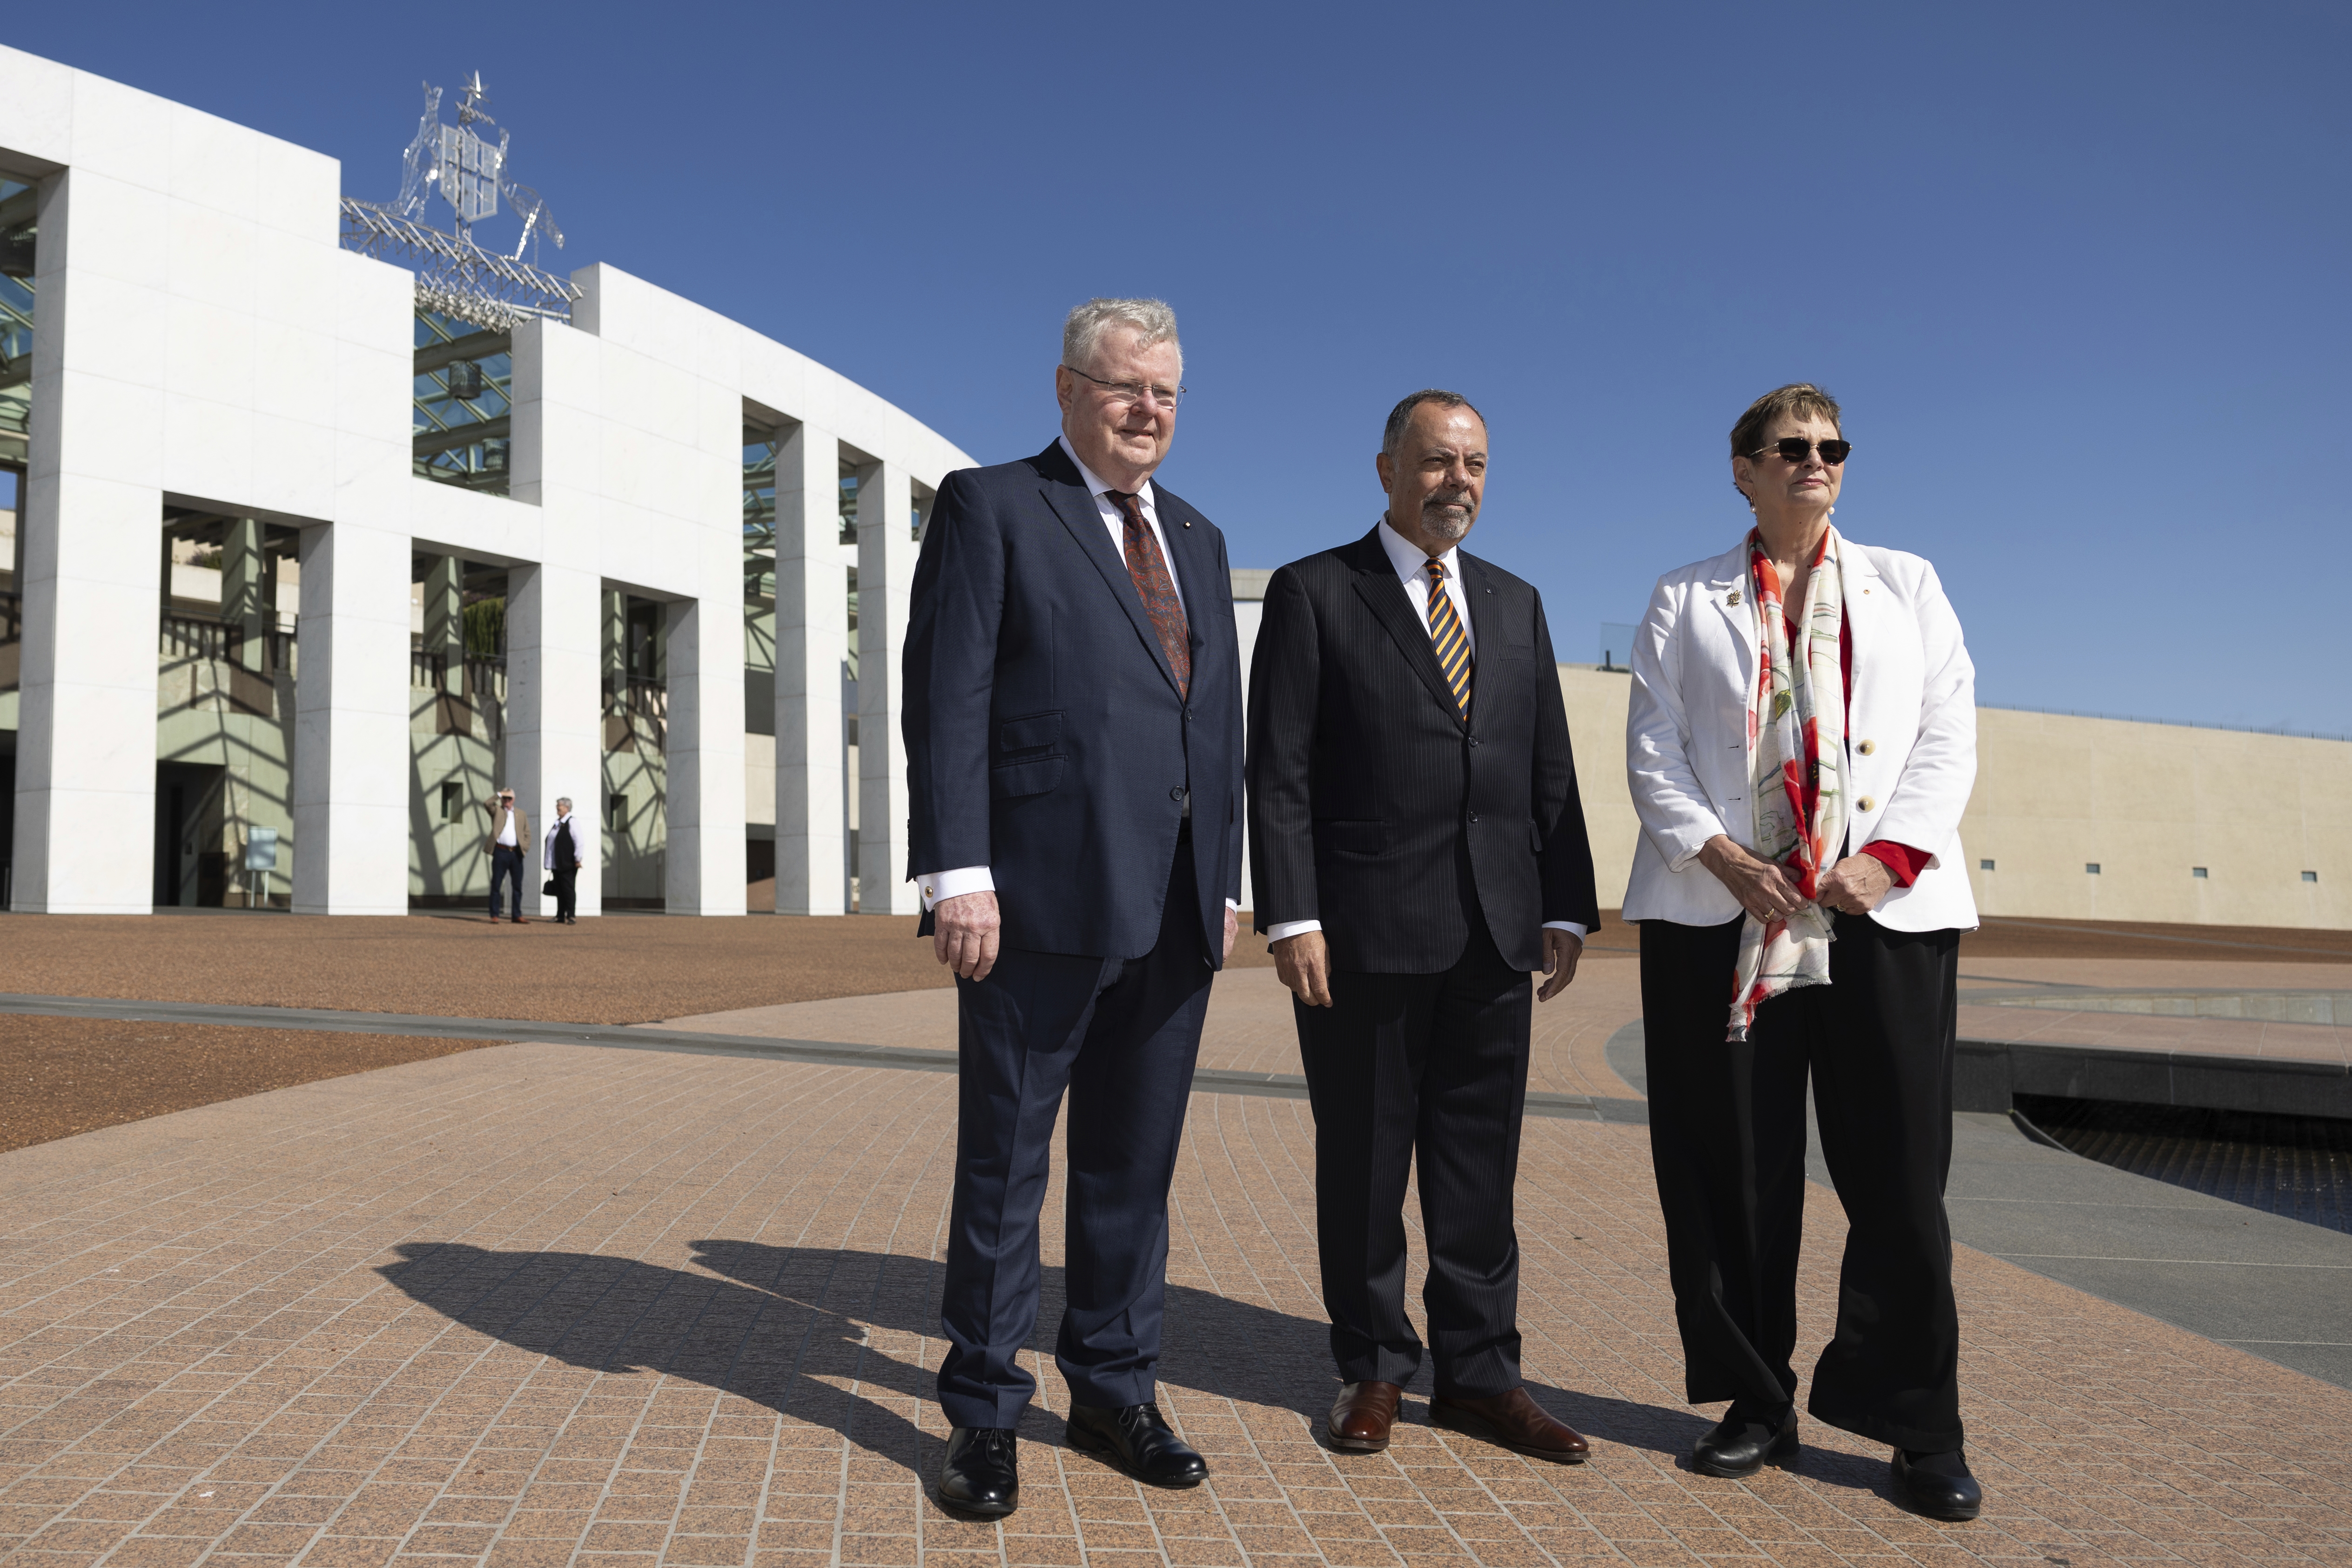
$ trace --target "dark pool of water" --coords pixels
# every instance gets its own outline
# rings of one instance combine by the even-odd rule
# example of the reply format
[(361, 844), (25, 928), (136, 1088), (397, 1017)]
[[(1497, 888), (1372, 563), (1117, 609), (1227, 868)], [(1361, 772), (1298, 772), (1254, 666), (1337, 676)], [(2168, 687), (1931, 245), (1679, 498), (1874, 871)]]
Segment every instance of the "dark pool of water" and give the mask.
[(2210, 1110), (2019, 1094), (2015, 1110), (2035, 1128), (2060, 1145), (2113, 1167), (2341, 1232), (2352, 1233), (2352, 1122), (2335, 1119)]

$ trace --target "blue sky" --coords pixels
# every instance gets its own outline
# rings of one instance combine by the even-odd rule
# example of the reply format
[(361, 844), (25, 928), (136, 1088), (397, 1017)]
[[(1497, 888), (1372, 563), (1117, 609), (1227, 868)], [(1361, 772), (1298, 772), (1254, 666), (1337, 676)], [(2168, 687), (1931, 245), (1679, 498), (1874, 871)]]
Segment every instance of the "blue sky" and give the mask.
[(2352, 10), (2326, 5), (1167, 6), (1013, 5), (131, 6), (88, 1), (9, 13), (0, 38), (340, 156), (349, 194), (389, 198), (421, 103), (417, 84), (482, 71), (520, 178), (543, 193), (570, 237), (556, 267), (607, 261), (758, 327), (880, 392), (987, 462), (1033, 453), (1049, 439), (1059, 316), (1090, 293), (1160, 294), (1181, 313), (1192, 389), (1163, 480), (1224, 527), (1236, 563), (1272, 565), (1361, 533), (1381, 506), (1370, 460), (1387, 406), (1417, 385), (1456, 386), (1490, 416), (1494, 472), (1473, 547), (1541, 587), (1562, 658), (1592, 659), (1599, 624), (1636, 618), (1659, 572), (1728, 547), (1747, 519), (1727, 479), (1725, 432), (1751, 397), (1785, 380), (1816, 379), (1843, 398), (1855, 447), (1838, 521), (1854, 539), (1918, 551), (1937, 562), (1969, 630), (1983, 701), (2352, 733), (2352, 626), (2331, 584), (2346, 542), (2352, 230), (2346, 202)]

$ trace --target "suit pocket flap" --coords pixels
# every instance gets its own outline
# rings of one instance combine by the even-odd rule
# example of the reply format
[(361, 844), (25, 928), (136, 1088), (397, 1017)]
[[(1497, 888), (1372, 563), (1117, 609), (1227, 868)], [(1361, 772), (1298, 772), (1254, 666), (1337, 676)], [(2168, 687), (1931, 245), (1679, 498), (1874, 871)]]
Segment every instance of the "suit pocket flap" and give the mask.
[(1313, 833), (1318, 850), (1347, 854), (1378, 855), (1386, 851), (1389, 829), (1385, 821), (1323, 819), (1313, 823)]
[(1056, 711), (1010, 720), (1003, 725), (1000, 736), (1000, 748), (1006, 752), (1041, 749), (1057, 742), (1062, 730), (1063, 711)]
[(997, 766), (991, 770), (991, 794), (997, 798), (1027, 796), (1050, 792), (1059, 784), (1066, 762), (1066, 758), (1052, 757)]

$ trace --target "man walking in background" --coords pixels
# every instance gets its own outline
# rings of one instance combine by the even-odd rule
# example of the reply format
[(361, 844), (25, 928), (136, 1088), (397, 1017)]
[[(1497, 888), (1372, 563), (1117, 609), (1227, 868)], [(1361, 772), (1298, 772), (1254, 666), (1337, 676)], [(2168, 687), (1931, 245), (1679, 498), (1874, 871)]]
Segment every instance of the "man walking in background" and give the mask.
[(500, 920), (502, 881), (511, 882), (511, 922), (522, 924), (521, 905), (526, 849), (530, 837), (527, 816), (516, 805), (512, 788), (502, 788), (489, 812), (490, 821), (488, 847), (491, 863), (491, 878), (488, 902), (489, 918), (494, 925)]
[(910, 595), (903, 677), (913, 866), (938, 957), (959, 977), (959, 1122), (938, 1394), (951, 1426), (938, 1494), (951, 1508), (998, 1517), (1018, 1506), (1015, 1426), (1035, 1384), (1017, 1360), (1039, 1309), (1038, 1223), (1058, 1109), (1069, 1092), (1066, 1297), (1055, 1362), (1071, 1392), (1067, 1442), (1155, 1485), (1197, 1485), (1207, 1466), (1167, 1425), (1155, 1401), (1168, 1237), (1167, 1202), (1212, 976), (1230, 953), (1239, 888), (1242, 721), (1238, 653), (1224, 540), (1205, 517), (1151, 480), (1172, 440), (1183, 366), (1173, 313), (1160, 300), (1095, 300), (1069, 313), (1055, 377), (1063, 433), (1034, 458), (947, 475), (927, 525)]
[(1423, 1348), (1403, 1305), (1407, 1252), (1401, 1206), (1416, 1158), (1428, 1263), (1424, 1299), (1434, 1376), (1432, 1421), (1549, 1461), (1581, 1461), (1587, 1441), (1538, 1407), (1522, 1386), (1512, 1203), (1528, 1062), (1532, 970), (1547, 973), (1545, 1001), (1568, 985), (1599, 910), (1556, 665), (1539, 598), (1530, 584), (1457, 548), (1480, 510), (1488, 458), (1484, 418), (1458, 394), (1430, 390), (1404, 398), (1389, 416), (1375, 468), (1390, 500), (1384, 518), (1361, 540), (1283, 567), (1271, 578), (1253, 662), (1247, 775), (1256, 917), (1290, 990), (1316, 1123), (1318, 1254), (1341, 1387), (1326, 1436), (1341, 1451), (1381, 1451)]
[(542, 863), (549, 874), (556, 901), (556, 922), (568, 925), (576, 923), (576, 880), (583, 863), (587, 829), (574, 820), (572, 813), (572, 802), (569, 797), (559, 797), (555, 804), (558, 815), (547, 830), (542, 849)]

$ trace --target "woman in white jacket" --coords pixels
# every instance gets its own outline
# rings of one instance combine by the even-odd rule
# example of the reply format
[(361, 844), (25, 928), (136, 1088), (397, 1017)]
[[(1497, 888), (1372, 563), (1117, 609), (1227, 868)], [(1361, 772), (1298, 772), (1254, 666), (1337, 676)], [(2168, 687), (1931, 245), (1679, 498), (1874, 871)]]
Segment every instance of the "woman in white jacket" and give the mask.
[(1732, 429), (1731, 472), (1755, 523), (1733, 550), (1662, 577), (1634, 641), (1627, 763), (1641, 832), (1622, 917), (1639, 923), (1652, 1139), (1691, 1403), (1732, 1402), (1691, 1456), (1700, 1472), (1737, 1477), (1796, 1458), (1795, 1285), (1802, 1208), (1809, 1071), (1828, 1165), (1849, 1219), (1836, 1333), (1815, 1367), (1808, 1408), (1819, 1420), (1891, 1445), (1897, 1493), (1934, 1518), (1975, 1518), (1981, 1500), (1965, 1463), (1957, 1385), (1958, 1338), (1943, 1190), (1949, 1162), (1958, 933), (1977, 923), (1956, 831), (1975, 773), (1973, 672), (1958, 622), (1931, 566), (1920, 557), (1844, 540), (1831, 521), (1849, 450), (1833, 399), (1801, 383), (1760, 397)]

